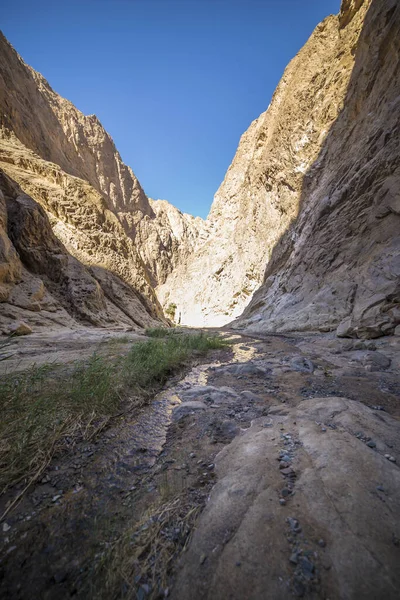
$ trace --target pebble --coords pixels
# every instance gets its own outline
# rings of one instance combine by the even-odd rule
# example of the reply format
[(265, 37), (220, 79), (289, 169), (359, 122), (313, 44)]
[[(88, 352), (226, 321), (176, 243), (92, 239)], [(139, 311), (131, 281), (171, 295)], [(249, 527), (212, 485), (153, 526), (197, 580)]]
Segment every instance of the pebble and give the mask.
[(284, 469), (290, 467), (290, 462), (286, 461), (282, 461), (284, 460), (280, 461), (279, 465), (280, 469)]
[(286, 506), (286, 500), (284, 498), (280, 498), (279, 501), (280, 505), (284, 506), (285, 504)]
[(296, 519), (289, 517), (286, 520), (288, 523), (292, 532), (296, 533), (300, 533), (301, 532), (301, 528), (298, 521)]
[(318, 542), (318, 545), (323, 548), (327, 545), (326, 544), (325, 540), (322, 539), (322, 537)]
[(284, 498), (290, 495), (291, 493), (291, 491), (287, 488), (283, 488), (281, 492), (281, 496)]
[(2, 529), (4, 533), (9, 531), (11, 528), (10, 524), (9, 526), (6, 522), (4, 523), (3, 524)]
[(321, 430), (321, 432), (325, 432), (328, 430), (324, 427), (322, 427)]
[(388, 454), (386, 454), (384, 455), (386, 459), (387, 459), (391, 462), (396, 462), (396, 458)]
[(301, 557), (299, 561), (299, 562), (302, 572), (306, 579), (312, 579), (314, 570), (314, 565), (309, 559), (305, 557)]
[(376, 448), (376, 443), (372, 440), (371, 440), (367, 442), (367, 446), (371, 448)]
[(57, 494), (59, 495), (55, 495), (52, 499), (52, 502), (55, 502), (61, 498), (61, 494)]
[(306, 591), (304, 586), (302, 582), (296, 579), (294, 582), (294, 594), (298, 597), (303, 597)]
[(191, 457), (189, 458), (195, 458), (196, 456), (197, 455), (193, 452), (191, 452), (189, 456)]
[(284, 476), (295, 475), (295, 472), (292, 467), (289, 466), (289, 467), (281, 469), (281, 472)]
[(202, 554), (200, 558), (200, 563), (201, 565), (204, 564), (205, 560), (206, 562), (207, 556), (206, 554)]
[(384, 489), (382, 485), (379, 485), (375, 488), (379, 491), (385, 492), (384, 491)]

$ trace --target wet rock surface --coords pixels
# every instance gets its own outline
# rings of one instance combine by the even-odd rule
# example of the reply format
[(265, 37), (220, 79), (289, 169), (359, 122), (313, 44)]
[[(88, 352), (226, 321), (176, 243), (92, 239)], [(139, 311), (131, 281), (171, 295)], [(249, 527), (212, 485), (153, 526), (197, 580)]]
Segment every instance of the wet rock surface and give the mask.
[[(133, 529), (157, 503), (184, 501), (184, 513), (165, 530), (171, 544), (188, 552), (177, 550), (163, 580), (156, 569), (154, 579), (139, 558), (131, 584), (139, 597), (206, 598), (374, 598), (397, 598), (399, 593), (400, 451), (400, 425), (399, 338), (394, 336), (376, 340), (376, 350), (391, 362), (379, 371), (365, 370), (364, 363), (372, 352), (331, 334), (274, 336), (259, 339), (233, 335), (233, 348), (209, 357), (209, 363), (193, 366), (183, 379), (176, 378), (148, 405), (122, 416), (93, 442), (79, 445), (53, 461), (39, 483), (27, 491), (21, 503), (4, 517), (0, 534), (0, 591), (7, 598), (86, 598), (98, 577), (98, 566), (123, 532)], [(2, 515), (18, 490), (13, 490), (0, 502)], [(95, 598), (110, 597), (104, 589), (96, 589)], [(184, 527), (186, 513), (199, 516)], [(20, 340), (32, 345), (32, 335)], [(312, 364), (314, 370), (294, 368)]]

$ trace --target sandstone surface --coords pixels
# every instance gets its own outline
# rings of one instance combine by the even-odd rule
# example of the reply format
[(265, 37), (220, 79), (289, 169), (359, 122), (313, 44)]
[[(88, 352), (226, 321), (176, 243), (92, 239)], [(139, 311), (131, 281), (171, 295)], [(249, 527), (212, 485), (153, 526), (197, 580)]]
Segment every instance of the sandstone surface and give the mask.
[[(388, 415), (382, 415), (359, 403), (345, 398), (328, 397), (305, 400), (295, 408), (271, 407), (267, 419), (260, 419), (219, 453), (216, 459), (217, 483), (196, 528), (188, 553), (182, 557), (182, 568), (172, 594), (174, 600), (223, 598), (256, 600), (260, 599), (283, 600), (291, 597), (353, 599), (397, 598), (400, 581), (398, 567), (398, 528), (400, 475), (398, 467), (383, 455), (389, 450), (399, 451), (399, 422)], [(292, 491), (283, 504), (277, 500), (286, 481), (293, 481)], [(359, 431), (374, 440), (369, 445), (357, 437)], [(283, 456), (293, 467), (282, 468), (278, 456)]]

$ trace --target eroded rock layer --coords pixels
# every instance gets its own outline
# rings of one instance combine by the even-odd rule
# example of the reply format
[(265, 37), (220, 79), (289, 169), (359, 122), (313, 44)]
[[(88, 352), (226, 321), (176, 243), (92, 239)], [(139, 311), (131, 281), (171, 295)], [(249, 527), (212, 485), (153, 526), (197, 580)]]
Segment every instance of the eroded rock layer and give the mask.
[[(51, 226), (48, 214), (38, 203), (25, 193), (13, 180), (0, 170), (0, 215), (1, 220), (0, 239), (0, 297), (1, 301), (0, 327), (4, 333), (10, 333), (21, 320), (26, 326), (25, 333), (44, 325), (46, 328), (64, 326), (75, 328), (77, 321), (101, 327), (124, 327), (138, 329), (156, 324), (158, 320), (156, 311), (146, 297), (133, 289), (117, 273), (98, 266), (90, 266), (90, 261), (83, 263), (73, 256), (55, 234), (53, 230), (57, 231), (57, 222)], [(71, 224), (72, 239), (75, 225)]]

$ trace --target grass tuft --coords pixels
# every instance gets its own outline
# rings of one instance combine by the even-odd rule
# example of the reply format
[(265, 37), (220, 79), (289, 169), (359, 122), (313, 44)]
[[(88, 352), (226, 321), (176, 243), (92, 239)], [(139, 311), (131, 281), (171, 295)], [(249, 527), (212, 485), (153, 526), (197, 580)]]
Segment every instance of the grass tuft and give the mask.
[(65, 370), (59, 365), (46, 365), (32, 368), (27, 371), (5, 377), (0, 382), (0, 406), (2, 417), (0, 424), (0, 491), (4, 491), (10, 486), (19, 482), (26, 477), (32, 478), (41, 473), (53, 455), (60, 447), (65, 438), (73, 436), (88, 439), (102, 427), (119, 404), (119, 397), (114, 380), (117, 366), (94, 354), (88, 361), (76, 363), (73, 367)]
[(149, 328), (145, 330), (146, 337), (147, 336), (153, 338), (163, 338), (174, 334), (177, 332), (174, 329), (165, 327), (159, 327), (157, 328)]

